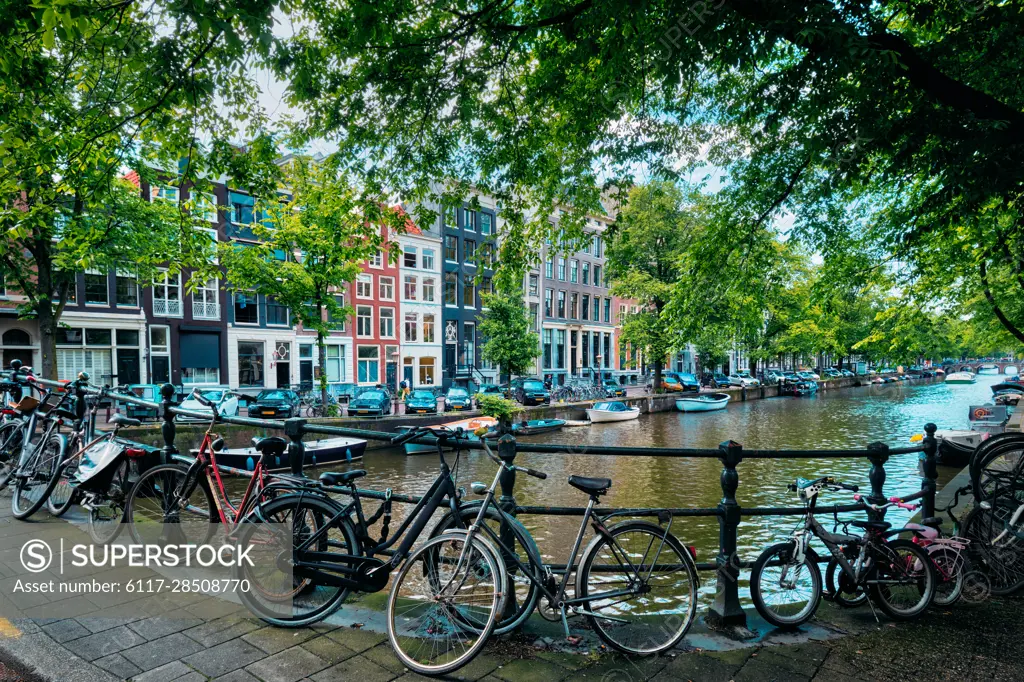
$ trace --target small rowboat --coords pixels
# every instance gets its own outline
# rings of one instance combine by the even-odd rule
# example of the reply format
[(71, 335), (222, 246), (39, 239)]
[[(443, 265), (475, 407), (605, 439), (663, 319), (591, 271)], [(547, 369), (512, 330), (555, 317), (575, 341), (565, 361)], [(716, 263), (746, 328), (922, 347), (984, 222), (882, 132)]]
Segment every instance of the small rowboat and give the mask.
[(631, 407), (622, 402), (616, 401), (596, 403), (594, 407), (586, 410), (588, 417), (592, 423), (617, 422), (638, 419), (641, 410), (637, 407)]
[[(536, 420), (523, 421), (512, 424), (512, 434), (518, 436), (524, 436), (535, 435), (557, 431), (566, 426), (566, 421), (558, 419), (538, 419)], [(497, 438), (499, 434), (495, 426), (484, 436), (487, 438)]]
[[(346, 462), (362, 458), (367, 444), (365, 440), (341, 437), (304, 442), (304, 467), (315, 467), (338, 462)], [(253, 447), (244, 448), (225, 448), (215, 453), (217, 464), (245, 471), (253, 471), (262, 454)], [(265, 470), (274, 471), (286, 470), (290, 468), (290, 461), (286, 443), (279, 447), (267, 448), (264, 460)], [(198, 451), (194, 449), (191, 452), (194, 457)]]
[(731, 397), (730, 395), (723, 393), (712, 393), (703, 395), (676, 399), (676, 405), (677, 409), (683, 412), (704, 412), (720, 410), (726, 408)]
[[(472, 433), (482, 427), (495, 428), (499, 422), (492, 417), (482, 416), (467, 419), (463, 419), (442, 424), (432, 425), (433, 426), (444, 426), (453, 431), (457, 429), (462, 428), (465, 433), (464, 437), (468, 440), (473, 440), (478, 437)], [(436, 447), (432, 445), (427, 445), (410, 442), (403, 446), (406, 455), (423, 454), (436, 452)], [(403, 432), (407, 431), (410, 427), (404, 426), (400, 426), (397, 431)]]

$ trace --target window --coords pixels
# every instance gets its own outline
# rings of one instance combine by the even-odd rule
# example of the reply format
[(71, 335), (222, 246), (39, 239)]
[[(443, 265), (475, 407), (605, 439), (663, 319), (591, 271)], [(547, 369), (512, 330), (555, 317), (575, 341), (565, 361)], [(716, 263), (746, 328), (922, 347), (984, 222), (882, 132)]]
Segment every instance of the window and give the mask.
[(259, 311), (255, 292), (236, 292), (233, 296), (234, 317), (235, 323), (240, 324), (259, 325)]
[[(588, 236), (584, 238), (583, 252), (587, 254), (591, 254), (591, 248), (592, 238)], [(586, 220), (589, 224), (590, 219)]]
[(549, 288), (545, 288), (544, 305), (544, 312), (545, 316), (549, 318), (553, 316), (553, 290)]
[(85, 303), (88, 305), (109, 305), (109, 296), (107, 275), (98, 273), (94, 271), (87, 271), (85, 275)]
[(545, 277), (548, 279), (554, 279), (554, 263), (555, 257), (551, 256), (545, 263)]
[(595, 264), (594, 266), (593, 285), (597, 287), (604, 286), (601, 280), (602, 272), (601, 266)]
[(357, 306), (357, 336), (362, 337), (372, 337), (372, 307), (368, 306)]
[(150, 189), (151, 199), (164, 201), (173, 203), (177, 203), (179, 199), (179, 192), (178, 188), (170, 186), (151, 185)]
[(435, 316), (432, 314), (423, 314), (423, 343), (433, 343), (435, 340)]
[(435, 253), (433, 249), (424, 248), (422, 251), (421, 264), (422, 269), (429, 270), (433, 270), (435, 266), (434, 264), (435, 260)]
[(154, 383), (164, 383), (170, 381), (169, 327), (153, 325), (149, 329), (150, 381)]
[(560, 329), (556, 330), (555, 329), (556, 347), (555, 359), (557, 368), (561, 369), (565, 367), (565, 342), (566, 334), (565, 330)]
[(405, 245), (403, 249), (403, 266), (407, 268), (417, 268), (418, 258), (418, 251), (417, 247), (410, 245)]
[(274, 297), (266, 296), (267, 318), (267, 325), (278, 326), (289, 326), (289, 311), (287, 306), (280, 304)]
[(393, 308), (380, 308), (379, 313), (379, 329), (381, 338), (395, 338), (395, 312)]
[(394, 277), (379, 276), (378, 280), (379, 300), (394, 300)]
[[(206, 248), (208, 262), (217, 263), (217, 246), (218, 238), (216, 229), (195, 228), (197, 232), (201, 233), (197, 242), (200, 247), (204, 238), (209, 241)], [(283, 252), (280, 260), (285, 260)]]
[(594, 256), (600, 258), (602, 254), (602, 243), (600, 235), (594, 235), (593, 240), (593, 252)]
[(610, 351), (611, 333), (603, 333), (603, 366), (609, 369), (611, 360), (610, 359), (611, 353)]
[(543, 368), (552, 368), (552, 349), (553, 329), (543, 329)]
[(169, 327), (165, 326), (157, 326), (155, 325), (150, 327), (150, 351), (154, 354), (165, 354), (169, 353)]
[(493, 232), (492, 227), (493, 217), (487, 213), (481, 212), (479, 217), (480, 219), (480, 231), (482, 235), (489, 235)]
[(345, 346), (341, 345), (325, 345), (326, 357), (326, 369), (327, 379), (329, 383), (339, 383), (347, 380), (346, 373), (345, 350)]
[(219, 368), (182, 368), (182, 385), (187, 386), (208, 385), (220, 383), (220, 372)]
[(372, 291), (373, 279), (372, 275), (361, 274), (357, 276), (357, 283), (356, 294), (357, 298), (372, 299), (373, 296)]
[(605, 298), (603, 304), (603, 321), (606, 323), (610, 323), (611, 319), (611, 298)]
[(590, 295), (583, 294), (581, 301), (580, 319), (585, 320), (590, 320)]
[(561, 257), (558, 257), (558, 281), (565, 281), (566, 277), (566, 266), (565, 259)]
[(358, 346), (357, 353), (357, 374), (359, 383), (371, 383), (376, 384), (379, 380), (379, 353), (380, 351), (378, 346)]
[(485, 242), (482, 247), (484, 252), (483, 263), (485, 266), (493, 268), (496, 264), (497, 260), (495, 246), (492, 242)]
[(423, 357), (419, 359), (419, 385), (433, 385), (435, 382), (435, 358), (431, 357)]
[(463, 229), (470, 231), (475, 231), (475, 212), (469, 209), (465, 208), (463, 210)]
[(475, 344), (476, 340), (475, 333), (475, 324), (467, 321), (464, 325), (462, 356), (460, 364), (467, 366), (475, 366)]
[(455, 207), (448, 207), (444, 209), (444, 224), (450, 229), (457, 229), (457, 222), (456, 218), (457, 212)]
[(558, 291), (558, 302), (557, 317), (561, 318), (565, 318), (566, 314), (566, 291)]
[(454, 306), (457, 305), (457, 275), (453, 272), (449, 272), (444, 274), (444, 300), (445, 304)]
[(200, 193), (194, 199), (194, 210), (198, 216), (208, 222), (214, 223), (218, 222), (218, 209), (215, 195), (211, 193)]
[(194, 319), (205, 319), (220, 320), (219, 307), (219, 280), (215, 278), (207, 281), (200, 285), (193, 293), (192, 315)]
[(578, 319), (579, 305), (579, 294), (573, 291), (570, 298), (570, 319)]
[(139, 290), (136, 275), (127, 271), (119, 270), (116, 272), (115, 285), (115, 297), (116, 305), (120, 307), (138, 307), (139, 303)]
[(153, 279), (153, 311), (155, 316), (177, 317), (182, 315), (181, 296), (181, 283), (180, 274), (171, 275), (167, 270), (159, 272)]
[(535, 274), (529, 274), (529, 286), (528, 291), (530, 296), (538, 296), (539, 290), (539, 276)]
[(574, 259), (570, 262), (570, 281), (573, 283), (577, 283), (578, 279), (579, 261)]
[[(54, 294), (53, 297), (54, 302), (57, 302), (61, 285), (66, 283), (67, 296), (66, 297), (66, 304), (72, 306), (77, 304), (77, 276), (73, 273), (63, 272), (55, 269), (53, 273)], [(4, 281), (5, 288), (3, 293), (7, 296), (6, 285), (6, 281)]]
[(434, 278), (424, 278), (422, 285), (422, 300), (425, 302), (433, 302), (435, 299), (435, 282)]
[[(347, 316), (342, 312), (335, 313), (331, 311), (328, 311), (328, 321), (334, 328), (343, 332), (345, 331), (347, 320)], [(343, 309), (345, 306), (345, 296), (342, 294), (334, 294), (333, 298), (339, 309)]]
[(414, 275), (407, 275), (404, 277), (403, 292), (403, 299), (406, 300), (413, 301), (417, 300), (418, 278)]
[(370, 267), (377, 268), (382, 268), (384, 261), (384, 256), (383, 251), (378, 249), (371, 257), (368, 262)]
[(463, 249), (463, 258), (465, 263), (471, 263), (474, 261), (476, 253), (476, 241), (468, 239), (464, 240)]
[(445, 260), (453, 262), (458, 262), (458, 240), (456, 236), (452, 235), (446, 235), (444, 239), (444, 246)]
[(537, 332), (538, 328), (538, 322), (539, 304), (535, 303), (530, 303), (530, 330), (533, 332)]
[(404, 337), (406, 342), (416, 342), (418, 339), (418, 315), (415, 313), (406, 313), (404, 321)]
[(472, 308), (476, 307), (476, 290), (475, 285), (472, 279), (468, 278), (464, 281), (463, 292), (463, 307), (467, 307)]
[(238, 348), (239, 386), (264, 386), (264, 342), (254, 342), (238, 341)]
[(485, 276), (482, 280), (481, 290), (481, 294), (489, 295), (493, 293), (493, 287), (492, 278)]
[(582, 266), (581, 281), (582, 285), (589, 285), (590, 277), (590, 262), (583, 262)]

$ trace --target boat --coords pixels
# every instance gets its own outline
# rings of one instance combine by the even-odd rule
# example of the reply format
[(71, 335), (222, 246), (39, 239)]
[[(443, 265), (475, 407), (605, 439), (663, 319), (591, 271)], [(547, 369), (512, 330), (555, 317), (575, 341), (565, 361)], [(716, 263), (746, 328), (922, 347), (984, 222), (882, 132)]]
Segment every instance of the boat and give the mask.
[(803, 396), (812, 395), (816, 393), (818, 389), (818, 385), (816, 381), (791, 381), (783, 384), (780, 388), (780, 395)]
[(731, 397), (729, 394), (721, 393), (711, 393), (692, 397), (680, 398), (675, 401), (677, 409), (683, 412), (704, 412), (720, 410), (726, 408)]
[(586, 410), (591, 423), (619, 422), (637, 419), (641, 410), (637, 407), (631, 407), (620, 401), (598, 402), (593, 407)]
[[(304, 442), (305, 450), (304, 467), (316, 467), (338, 462), (347, 462), (363, 458), (367, 444), (365, 440), (345, 437), (335, 437), (324, 439)], [(261, 455), (253, 446), (243, 448), (225, 448), (214, 453), (218, 465), (246, 471), (253, 471)], [(265, 446), (264, 465), (270, 471), (290, 470), (290, 460), (287, 448), (289, 442), (281, 437), (270, 446)], [(191, 449), (192, 456), (198, 455), (198, 449)]]
[(978, 374), (983, 374), (987, 375), (992, 374), (999, 374), (999, 369), (997, 365), (993, 364), (982, 364), (978, 370)]
[(937, 430), (935, 434), (938, 445), (936, 459), (937, 464), (944, 466), (959, 467), (961, 468), (968, 465), (977, 446), (989, 437), (988, 433), (972, 430), (951, 430)]
[(1024, 385), (1016, 382), (1003, 382), (992, 385), (991, 388), (994, 397), (1004, 393), (1024, 393)]
[[(494, 418), (486, 416), (466, 418), (441, 424), (430, 425), (427, 427), (445, 427), (453, 431), (461, 428), (465, 433), (465, 439), (474, 440), (478, 438), (473, 432), (482, 427), (495, 428), (499, 422)], [(410, 442), (403, 445), (405, 455), (432, 453), (436, 452), (436, 447), (432, 445), (420, 444)], [(413, 427), (408, 426), (398, 426), (398, 432), (404, 432)]]
[(976, 375), (968, 371), (961, 371), (947, 374), (945, 379), (945, 383), (952, 384), (972, 384), (976, 383), (977, 379)]
[[(512, 424), (512, 433), (516, 436), (527, 436), (558, 431), (566, 425), (566, 420), (556, 419), (537, 419), (533, 420), (517, 422)], [(485, 437), (489, 439), (496, 438), (500, 435), (496, 426), (491, 428)]]

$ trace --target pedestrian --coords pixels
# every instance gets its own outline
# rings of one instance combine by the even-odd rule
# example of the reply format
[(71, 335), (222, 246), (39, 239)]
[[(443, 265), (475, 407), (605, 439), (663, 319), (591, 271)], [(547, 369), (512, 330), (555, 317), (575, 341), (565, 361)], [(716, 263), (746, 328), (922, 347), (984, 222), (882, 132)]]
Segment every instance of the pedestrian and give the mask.
[(408, 381), (403, 379), (400, 384), (400, 400), (403, 401), (407, 398), (410, 391)]

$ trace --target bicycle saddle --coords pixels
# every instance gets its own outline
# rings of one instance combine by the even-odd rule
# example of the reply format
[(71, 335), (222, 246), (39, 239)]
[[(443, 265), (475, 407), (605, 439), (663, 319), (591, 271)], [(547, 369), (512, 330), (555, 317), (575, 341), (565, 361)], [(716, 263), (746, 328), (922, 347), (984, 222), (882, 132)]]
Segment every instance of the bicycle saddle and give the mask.
[(869, 521), (855, 520), (850, 523), (856, 527), (880, 531), (888, 530), (892, 525), (891, 523), (882, 521)]
[(57, 408), (52, 411), (54, 415), (68, 419), (75, 420), (79, 417), (75, 412), (64, 408)]
[(116, 414), (111, 418), (109, 423), (124, 426), (138, 426), (142, 424), (141, 420), (130, 418), (120, 414)]
[(278, 436), (271, 436), (267, 437), (253, 437), (252, 444), (255, 450), (263, 454), (270, 455), (279, 455), (284, 453), (288, 446), (289, 442), (285, 438)]
[(567, 481), (570, 485), (588, 494), (597, 496), (606, 493), (608, 488), (612, 486), (612, 480), (605, 478), (593, 478), (571, 475)]
[(927, 517), (920, 520), (919, 523), (922, 525), (938, 529), (943, 523), (943, 519), (939, 517)]
[(366, 470), (353, 470), (346, 472), (324, 472), (319, 477), (319, 481), (323, 484), (329, 486), (343, 485), (366, 475)]

